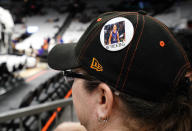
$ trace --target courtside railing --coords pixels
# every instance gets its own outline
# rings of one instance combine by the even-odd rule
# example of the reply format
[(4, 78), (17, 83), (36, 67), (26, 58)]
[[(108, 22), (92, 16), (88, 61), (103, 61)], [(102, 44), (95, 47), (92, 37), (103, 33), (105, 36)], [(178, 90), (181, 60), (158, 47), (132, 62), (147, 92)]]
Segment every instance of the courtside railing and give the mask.
[(55, 113), (54, 111), (55, 119), (55, 125), (57, 125), (58, 121), (57, 117), (58, 113), (61, 109), (63, 107), (69, 106), (71, 107), (70, 112), (71, 121), (73, 121), (73, 107), (72, 98), (67, 98), (69, 99), (65, 99), (57, 100), (52, 102), (48, 102), (43, 104), (37, 105), (32, 106), (23, 108), (10, 111), (5, 112), (0, 114), (0, 123), (10, 120), (13, 120), (18, 118), (20, 119), (19, 124), (20, 131), (24, 131), (23, 122), (22, 118), (27, 116), (36, 115), (38, 116), (38, 127), (39, 131), (44, 131), (45, 129), (46, 128), (42, 129), (41, 125), (42, 127), (41, 121), (40, 114), (44, 112), (56, 109)]

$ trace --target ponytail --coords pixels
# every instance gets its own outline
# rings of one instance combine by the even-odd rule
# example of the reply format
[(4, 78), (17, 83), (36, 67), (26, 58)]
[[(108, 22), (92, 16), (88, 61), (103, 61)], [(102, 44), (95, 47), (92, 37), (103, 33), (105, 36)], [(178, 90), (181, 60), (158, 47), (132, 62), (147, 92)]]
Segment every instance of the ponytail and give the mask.
[(120, 96), (129, 114), (131, 113), (132, 117), (136, 119), (141, 122), (139, 123), (142, 125), (146, 125), (147, 131), (191, 131), (192, 129), (192, 90), (191, 83), (188, 78), (184, 78), (179, 84), (177, 89), (175, 89), (168, 94), (161, 103), (156, 103), (148, 101), (147, 101), (130, 96)]
[[(163, 131), (191, 131), (192, 129), (192, 90), (191, 83), (188, 78), (184, 78), (181, 82), (178, 87), (173, 94), (175, 93), (175, 97), (173, 97), (172, 101), (168, 102), (167, 103), (167, 110), (165, 107), (164, 111), (166, 115), (167, 113), (167, 118), (162, 116), (161, 122), (158, 125), (160, 130), (161, 129)], [(161, 117), (160, 115), (159, 117)], [(157, 128), (156, 130), (158, 130)]]

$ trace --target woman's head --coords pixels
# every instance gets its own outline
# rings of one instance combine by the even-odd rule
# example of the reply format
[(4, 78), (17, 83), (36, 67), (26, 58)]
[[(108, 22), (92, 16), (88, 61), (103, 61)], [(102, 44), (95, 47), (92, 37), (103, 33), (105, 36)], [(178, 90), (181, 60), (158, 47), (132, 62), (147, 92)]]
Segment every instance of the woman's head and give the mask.
[[(189, 95), (192, 93), (192, 89), (189, 84), (188, 77), (184, 77), (184, 78), (179, 84), (178, 89), (175, 89), (169, 92), (162, 102), (154, 102), (138, 98), (118, 91), (111, 86), (101, 81), (96, 79), (88, 80), (80, 79), (76, 78), (74, 82), (73, 88), (73, 92), (74, 98), (73, 97), (74, 104), (76, 108), (77, 114), (80, 120), (85, 127), (90, 130), (99, 129), (105, 128), (109, 126), (118, 128), (120, 126), (126, 128), (124, 129), (139, 130), (155, 131), (162, 130), (173, 130), (177, 131), (185, 129), (186, 131), (191, 129), (192, 107), (191, 103), (192, 101), (192, 97)], [(78, 73), (82, 73), (87, 75), (84, 70), (79, 70)], [(114, 121), (118, 119), (118, 122)]]
[[(108, 85), (96, 79), (88, 80), (87, 80), (80, 78), (75, 78), (74, 81), (72, 88), (73, 98), (73, 100), (77, 115), (81, 123), (82, 124), (89, 130), (93, 130), (100, 129), (104, 127), (105, 123), (104, 121), (107, 121), (108, 117), (112, 112), (115, 113), (113, 107), (117, 108), (118, 107), (113, 105), (115, 104), (113, 100), (114, 97), (112, 92)], [(76, 69), (76, 73), (84, 74), (88, 75), (84, 72), (86, 71), (80, 70), (78, 68), (78, 72)]]
[[(192, 67), (183, 49), (166, 26), (154, 18), (147, 15), (142, 12), (110, 12), (101, 15), (95, 19), (85, 32), (77, 44), (60, 44), (54, 47), (49, 54), (48, 58), (48, 62), (51, 67), (58, 70), (62, 70), (66, 72), (66, 76), (71, 76), (75, 78), (74, 83), (72, 88), (74, 104), (80, 121), (90, 130), (102, 130), (121, 127), (122, 128), (117, 130), (127, 130), (128, 127), (131, 130), (156, 130), (171, 129), (176, 128), (173, 130), (188, 129), (191, 118), (185, 116), (191, 116), (191, 99), (188, 94), (191, 93), (191, 88), (187, 87), (187, 82), (184, 78), (186, 71)], [(111, 45), (105, 45), (104, 41), (106, 26), (117, 23), (125, 21), (125, 42)], [(82, 70), (74, 70), (75, 73), (67, 73), (66, 70), (79, 68), (80, 66)]]

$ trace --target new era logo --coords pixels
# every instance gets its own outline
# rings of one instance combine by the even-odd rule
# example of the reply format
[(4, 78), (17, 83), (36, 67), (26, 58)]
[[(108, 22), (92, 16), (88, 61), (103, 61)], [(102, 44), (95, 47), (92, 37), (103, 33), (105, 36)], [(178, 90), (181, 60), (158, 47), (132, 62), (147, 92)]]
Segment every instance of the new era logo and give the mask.
[(97, 71), (103, 71), (103, 68), (99, 63), (97, 59), (93, 57), (92, 62), (90, 68), (95, 69)]

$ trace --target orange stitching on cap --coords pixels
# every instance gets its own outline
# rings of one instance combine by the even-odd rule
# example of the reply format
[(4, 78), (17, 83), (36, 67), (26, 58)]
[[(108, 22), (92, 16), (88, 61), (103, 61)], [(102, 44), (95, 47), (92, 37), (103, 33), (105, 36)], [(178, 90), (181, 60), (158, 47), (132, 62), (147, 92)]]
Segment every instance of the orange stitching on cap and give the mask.
[[(138, 18), (139, 20), (138, 16), (138, 12), (137, 15), (137, 22), (136, 26), (134, 30), (134, 35), (135, 33), (135, 32), (137, 28), (138, 24)], [(134, 37), (133, 35), (133, 37), (132, 40)]]
[[(94, 38), (90, 39), (87, 39), (80, 52), (79, 57), (80, 58), (82, 58), (86, 50), (91, 42), (90, 41)], [(97, 36), (98, 30), (97, 31), (96, 33), (92, 33), (93, 36), (89, 36), (91, 37), (95, 36), (96, 34)], [(125, 14), (120, 15), (123, 16), (128, 14), (130, 13), (127, 13)], [(113, 17), (114, 18), (120, 14), (118, 14)], [(101, 28), (95, 28), (94, 30), (98, 29), (100, 29)], [(131, 12), (130, 15), (133, 15)], [(93, 31), (92, 30), (92, 32), (93, 32)], [(87, 45), (87, 43), (88, 43), (88, 44)], [(85, 48), (84, 49), (84, 47), (85, 47)]]
[(139, 12), (129, 12), (123, 11), (125, 12), (113, 11), (108, 11), (110, 12), (106, 12), (100, 15), (101, 16), (103, 16), (107, 14), (118, 13), (120, 13), (115, 15), (119, 16), (117, 15), (121, 14), (122, 15), (128, 14), (128, 15), (132, 14), (130, 15), (135, 14)]
[(118, 88), (118, 85), (120, 80), (120, 76), (121, 76), (123, 71), (123, 67), (124, 67), (127, 56), (129, 49), (131, 45), (130, 45), (127, 50), (126, 53), (125, 58), (124, 56), (123, 64), (122, 64), (120, 73), (117, 80), (115, 88)]
[(103, 19), (101, 18), (99, 18), (98, 17), (97, 22), (99, 22)]
[[(96, 34), (97, 36), (97, 34), (99, 30), (98, 29), (100, 28), (95, 28), (94, 31), (96, 32), (91, 34), (89, 40), (88, 38), (82, 48), (78, 57), (80, 57), (78, 59), (82, 58), (84, 54), (84, 52), (85, 52), (87, 47), (88, 47), (89, 43), (88, 42), (92, 40), (93, 39)], [(86, 44), (87, 42), (88, 44)], [(95, 31), (96, 30), (98, 31)]]
[[(124, 58), (123, 63), (121, 67), (121, 70), (117, 80), (115, 88), (116, 87), (117, 89), (120, 79), (121, 74), (122, 76), (123, 69), (125, 62), (125, 61), (127, 57), (128, 52), (131, 45), (132, 45), (130, 41), (130, 44), (126, 52), (126, 54)], [(134, 32), (133, 39), (135, 37), (135, 33), (137, 29), (138, 21), (138, 12), (137, 15), (137, 22), (135, 30), (134, 28)]]
[[(169, 31), (168, 27), (163, 24), (159, 21), (155, 19), (152, 17), (151, 17), (147, 16), (152, 19), (161, 25), (169, 34), (175, 42), (174, 43), (180, 50), (185, 60), (186, 64), (186, 66), (187, 64), (190, 69), (191, 65), (187, 56), (184, 50), (181, 46), (182, 45), (179, 45), (178, 41), (174, 38), (172, 33)], [(173, 82), (173, 83), (177, 83), (175, 84), (177, 85), (180, 79), (180, 77), (183, 75), (179, 75), (183, 73), (181, 73), (181, 69), (180, 69)], [(174, 82), (175, 81), (177, 82)]]
[[(179, 70), (173, 82), (174, 86), (177, 86), (181, 77), (183, 76), (181, 75), (185, 72), (183, 71), (186, 71), (187, 67), (190, 67), (190, 64), (188, 63), (184, 65), (179, 69)], [(175, 84), (174, 85), (174, 83), (175, 83)]]
[(92, 62), (90, 68), (95, 69), (97, 71), (103, 71), (103, 68), (96, 58), (93, 57)]
[(138, 12), (119, 12), (119, 14), (124, 15), (129, 15), (132, 14), (130, 15), (134, 14), (138, 14)]
[(178, 77), (181, 73), (181, 71), (187, 64), (188, 63), (184, 64), (184, 65), (180, 67), (179, 71), (178, 71), (176, 76), (175, 77), (174, 81), (176, 81)]
[(188, 63), (186, 66), (186, 68), (183, 69), (178, 78), (177, 81), (176, 81), (174, 86), (176, 87), (179, 83), (181, 78), (182, 77), (184, 72), (186, 71), (187, 67)]
[(174, 43), (180, 50), (186, 62), (186, 63), (190, 63), (186, 54), (183, 48), (181, 48), (181, 47), (178, 43), (178, 41), (174, 38), (172, 34), (169, 30), (167, 26), (166, 26), (156, 19), (152, 18), (154, 17), (149, 16), (148, 17), (152, 19), (161, 25), (168, 33), (175, 42)]
[(122, 89), (123, 88), (124, 88), (126, 81), (127, 81), (128, 73), (130, 69), (133, 62), (133, 60), (135, 57), (135, 56), (138, 46), (139, 45), (142, 34), (143, 34), (145, 21), (144, 16), (143, 17), (143, 23), (142, 30), (140, 34), (139, 38), (137, 42), (137, 44), (132, 57), (131, 56), (131, 60), (127, 70), (125, 79), (123, 85)]
[[(79, 53), (78, 59), (81, 59), (83, 57), (84, 53), (86, 51), (86, 49), (90, 43), (89, 41), (91, 41), (94, 38), (93, 36), (97, 35), (98, 32), (98, 30), (97, 30), (97, 32), (95, 32), (90, 35), (90, 39), (86, 39), (85, 44), (83, 44), (83, 47), (81, 49), (80, 53)], [(92, 32), (95, 31), (96, 29), (99, 29), (99, 28), (95, 28)], [(105, 12), (104, 14), (106, 14)], [(89, 42), (89, 43), (88, 42)], [(88, 44), (87, 44), (88, 43)]]
[(160, 41), (160, 46), (163, 47), (165, 46), (165, 42), (164, 41)]

